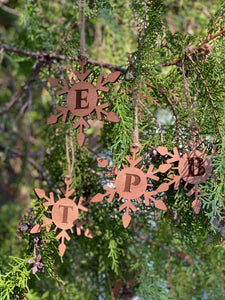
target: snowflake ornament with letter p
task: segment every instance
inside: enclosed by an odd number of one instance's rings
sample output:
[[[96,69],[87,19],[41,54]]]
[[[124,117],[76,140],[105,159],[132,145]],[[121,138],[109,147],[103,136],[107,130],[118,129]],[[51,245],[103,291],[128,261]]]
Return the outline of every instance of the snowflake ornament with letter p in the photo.
[[[66,103],[68,107],[61,106],[57,106],[57,109],[61,112],[57,115],[53,115],[48,118],[47,123],[49,125],[57,123],[61,116],[63,122],[67,122],[69,114],[69,111],[72,115],[71,120],[74,120],[75,116],[79,118],[75,123],[73,127],[75,129],[79,128],[80,132],[77,134],[77,138],[79,146],[83,146],[85,139],[84,128],[89,128],[90,126],[88,122],[84,118],[88,116],[93,120],[93,112],[95,111],[98,120],[102,120],[102,115],[105,115],[107,120],[113,122],[119,122],[120,120],[118,116],[113,112],[106,112],[105,109],[109,107],[109,103],[99,104],[99,99],[105,98],[101,95],[99,95],[99,91],[104,92],[109,92],[110,88],[105,86],[109,83],[113,83],[117,81],[121,73],[122,72],[117,71],[110,74],[105,78],[100,74],[95,87],[93,83],[94,78],[93,77],[89,83],[85,81],[93,71],[90,69],[85,70],[86,60],[79,60],[79,64],[81,65],[81,72],[75,70],[74,72],[77,77],[80,81],[75,81],[71,89],[66,79],[63,79],[63,83],[62,86],[56,78],[49,78],[48,80],[50,83],[51,87],[59,87],[60,89],[56,94],[60,96],[66,94],[67,94],[67,98],[61,100]]]
[[[71,178],[65,178],[66,190],[63,190],[64,197],[62,199],[58,194],[58,201],[54,202],[54,195],[51,191],[49,197],[46,195],[44,190],[36,188],[35,192],[38,198],[41,199],[43,198],[47,201],[43,203],[43,206],[52,206],[52,210],[47,212],[51,214],[51,218],[44,216],[42,217],[43,225],[36,224],[29,232],[33,234],[41,232],[41,227],[46,227],[46,230],[49,231],[53,222],[55,226],[55,230],[61,229],[60,233],[55,237],[62,240],[59,246],[59,253],[62,257],[64,254],[66,249],[65,240],[69,241],[70,237],[66,231],[66,230],[70,229],[71,233],[73,233],[72,227],[76,226],[76,231],[77,235],[81,235],[81,230],[84,231],[84,235],[89,238],[93,238],[93,235],[89,228],[85,229],[83,225],[85,225],[86,221],[79,221],[80,214],[79,210],[88,211],[86,207],[82,205],[83,200],[82,196],[79,200],[77,205],[75,202],[76,198],[70,199],[70,196],[74,193],[75,189],[70,189],[69,187],[72,182]]]
[[[123,163],[123,169],[119,172],[116,166],[110,167],[108,162],[106,159],[98,158],[97,160],[101,167],[105,168],[107,167],[109,171],[104,176],[111,176],[115,175],[117,177],[112,181],[116,187],[114,188],[107,186],[103,187],[106,192],[105,194],[99,193],[92,198],[91,202],[101,202],[105,197],[109,197],[107,201],[112,202],[115,195],[117,192],[119,195],[118,201],[124,199],[124,203],[119,207],[120,211],[125,209],[125,213],[122,218],[124,228],[127,228],[131,220],[130,211],[136,212],[137,209],[131,201],[136,199],[140,204],[140,197],[144,195],[145,206],[150,206],[150,200],[154,203],[155,207],[162,210],[167,210],[165,203],[161,200],[156,200],[153,196],[157,195],[158,191],[150,190],[151,185],[153,187],[152,180],[158,181],[159,177],[155,175],[159,172],[163,173],[167,172],[171,165],[166,164],[160,165],[157,170],[153,171],[154,166],[152,165],[149,166],[147,173],[143,172],[144,164],[139,169],[136,165],[143,160],[142,157],[136,157],[137,153],[139,152],[139,148],[131,148],[132,157],[127,155],[126,158],[127,162],[131,165],[127,168]]]

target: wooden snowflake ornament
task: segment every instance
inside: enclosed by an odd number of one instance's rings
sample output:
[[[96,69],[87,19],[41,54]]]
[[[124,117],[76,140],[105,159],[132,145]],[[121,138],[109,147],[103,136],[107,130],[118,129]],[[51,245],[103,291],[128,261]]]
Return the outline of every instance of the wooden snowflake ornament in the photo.
[[[143,172],[144,165],[140,168],[137,167],[137,164],[143,160],[142,157],[135,158],[138,152],[139,152],[139,148],[131,148],[132,157],[126,155],[126,159],[131,166],[127,167],[123,164],[123,169],[119,172],[116,166],[110,167],[108,162],[106,159],[98,158],[97,160],[101,167],[107,167],[109,171],[104,175],[109,176],[116,176],[115,180],[112,181],[116,187],[113,188],[108,186],[104,186],[105,194],[99,193],[92,198],[91,202],[100,202],[106,197],[108,197],[108,201],[112,202],[115,195],[118,192],[119,196],[118,202],[123,198],[125,202],[121,205],[119,209],[121,210],[125,209],[125,213],[122,218],[124,228],[127,228],[131,220],[130,211],[136,212],[137,209],[131,201],[136,199],[140,204],[140,197],[144,196],[146,206],[150,206],[150,200],[154,203],[155,207],[162,210],[167,210],[166,206],[162,200],[156,200],[153,196],[157,194],[157,191],[150,190],[150,186],[154,186],[149,182],[148,178],[152,180],[158,181],[160,179],[155,174],[159,172],[163,173],[167,172],[171,165],[166,164],[160,166],[158,170],[153,171],[154,166],[152,165],[149,166],[147,173]]]
[[[43,198],[47,201],[43,203],[43,206],[52,206],[52,210],[47,212],[51,214],[51,218],[42,217],[43,224],[41,225],[37,224],[31,229],[30,233],[39,233],[42,227],[46,227],[46,230],[49,231],[53,223],[55,226],[55,230],[61,229],[60,233],[55,237],[62,240],[59,246],[59,253],[62,257],[64,254],[66,249],[65,240],[69,241],[70,237],[66,231],[66,230],[70,229],[71,233],[73,233],[73,227],[76,226],[76,231],[77,235],[81,235],[81,230],[84,231],[84,235],[89,238],[93,238],[92,232],[88,229],[85,229],[83,225],[85,225],[85,221],[77,221],[80,216],[79,210],[88,211],[88,209],[82,205],[83,200],[82,196],[79,200],[77,205],[75,202],[76,198],[75,196],[71,201],[70,196],[74,193],[75,189],[70,189],[69,187],[72,182],[71,178],[65,178],[66,190],[62,192],[64,196],[62,199],[58,194],[58,201],[54,202],[54,195],[51,191],[49,197],[47,197],[44,190],[36,188],[35,192],[38,198],[41,199]]]
[[[99,91],[105,92],[109,92],[110,89],[105,86],[109,83],[113,83],[117,81],[121,73],[122,72],[117,71],[110,74],[104,79],[102,75],[99,76],[95,87],[92,83],[94,79],[93,77],[89,83],[85,81],[93,71],[90,69],[85,70],[85,66],[88,62],[80,59],[79,63],[81,66],[81,73],[75,69],[74,73],[80,81],[75,81],[71,88],[65,78],[62,85],[59,83],[58,79],[54,78],[49,78],[48,80],[50,83],[51,87],[59,87],[60,89],[56,94],[60,96],[66,94],[67,94],[67,98],[61,100],[66,103],[68,107],[61,106],[57,106],[57,109],[61,112],[57,115],[53,115],[48,118],[47,123],[48,125],[52,124],[57,123],[61,116],[63,122],[67,122],[69,115],[69,111],[72,115],[71,120],[74,120],[75,116],[79,119],[75,121],[73,126],[74,130],[79,128],[80,131],[77,135],[78,145],[83,146],[85,139],[84,128],[89,128],[90,126],[84,118],[88,116],[93,120],[93,112],[95,111],[98,120],[102,120],[102,115],[105,115],[107,120],[113,122],[119,122],[120,120],[118,116],[113,112],[106,112],[105,109],[109,107],[109,103],[99,104],[99,99],[105,98],[101,95],[103,94],[99,95]]]
[[[173,148],[173,153],[169,152],[167,148],[162,146],[157,147],[157,151],[163,156],[168,156],[172,158],[167,159],[166,163],[170,165],[175,162],[178,162],[178,166],[171,168],[178,171],[178,175],[173,174],[169,174],[168,178],[173,179],[167,183],[163,183],[157,188],[158,193],[167,191],[170,185],[174,184],[174,188],[176,191],[179,187],[181,180],[186,181],[185,188],[188,184],[192,184],[193,186],[186,195],[189,196],[195,194],[195,199],[192,203],[193,210],[197,215],[200,211],[201,207],[201,202],[198,197],[198,194],[201,193],[199,186],[200,183],[207,180],[212,172],[213,168],[211,161],[209,157],[207,157],[206,151],[207,147],[204,147],[203,151],[198,150],[198,149],[205,139],[201,139],[197,141],[195,136],[197,133],[193,136],[193,141],[190,141],[189,144],[191,151],[180,156],[179,152],[177,148]],[[216,151],[216,146],[213,144],[212,153],[213,155]]]

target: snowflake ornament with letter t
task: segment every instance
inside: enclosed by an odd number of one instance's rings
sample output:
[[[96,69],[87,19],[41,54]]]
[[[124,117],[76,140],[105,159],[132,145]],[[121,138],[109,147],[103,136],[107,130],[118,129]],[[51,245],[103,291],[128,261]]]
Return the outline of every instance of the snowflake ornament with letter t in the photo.
[[[62,86],[59,82],[57,78],[49,78],[48,80],[50,83],[51,87],[59,87],[60,89],[56,94],[60,96],[66,94],[67,94],[67,98],[61,100],[66,103],[68,107],[61,106],[57,106],[57,109],[60,111],[59,114],[50,116],[47,121],[48,125],[57,123],[61,116],[63,122],[67,122],[69,115],[69,111],[72,115],[70,120],[74,120],[75,116],[79,119],[75,121],[73,128],[80,131],[77,135],[78,145],[83,146],[85,139],[84,128],[89,128],[90,126],[88,122],[84,118],[88,116],[93,120],[93,112],[95,111],[98,120],[102,120],[102,116],[105,115],[107,120],[113,122],[119,122],[120,120],[118,116],[113,112],[108,112],[104,110],[109,107],[110,104],[108,103],[99,104],[99,100],[104,98],[102,94],[100,96],[99,91],[104,92],[109,92],[110,88],[105,86],[109,83],[113,83],[117,81],[121,73],[122,72],[117,71],[110,74],[105,78],[100,74],[95,87],[93,84],[94,79],[93,77],[89,83],[85,81],[93,71],[90,69],[85,70],[86,60],[79,60],[79,64],[81,65],[81,72],[75,70],[74,73],[79,80],[75,81],[72,87],[70,87],[66,79],[63,79]]]
[[[161,200],[156,200],[153,196],[157,195],[157,191],[151,190],[153,180],[158,181],[159,177],[155,175],[160,172],[163,173],[167,172],[171,165],[165,164],[160,165],[157,170],[153,171],[154,166],[152,165],[149,166],[147,173],[143,172],[144,165],[142,165],[140,169],[136,166],[143,160],[141,156],[137,158],[136,156],[139,151],[139,148],[131,148],[132,157],[126,155],[126,159],[130,166],[126,167],[123,163],[123,169],[119,172],[116,166],[110,167],[108,162],[106,159],[98,158],[97,160],[101,167],[106,168],[109,170],[104,176],[116,176],[115,180],[112,181],[115,187],[105,186],[103,187],[106,192],[105,194],[99,193],[92,198],[91,202],[101,202],[105,197],[109,197],[107,201],[112,202],[114,197],[116,193],[120,195],[118,201],[123,200],[124,201],[120,207],[120,211],[125,209],[125,213],[122,218],[124,228],[127,228],[131,220],[130,211],[136,212],[137,209],[131,201],[136,199],[139,204],[140,202],[140,197],[144,196],[145,206],[150,206],[150,200],[154,203],[155,207],[162,210],[167,210],[165,203]]]
[[[70,237],[66,231],[68,229],[73,233],[72,227],[76,226],[76,231],[77,235],[81,235],[81,230],[84,231],[84,235],[89,238],[93,238],[92,232],[88,228],[84,228],[86,221],[79,221],[80,214],[79,210],[88,211],[86,207],[82,205],[83,200],[82,196],[79,200],[77,205],[75,201],[76,197],[70,200],[70,196],[74,193],[75,190],[69,188],[72,182],[71,178],[65,178],[66,190],[63,190],[63,195],[62,199],[58,194],[58,201],[54,202],[54,195],[51,191],[49,197],[46,195],[44,190],[36,188],[35,192],[38,198],[42,199],[43,198],[47,201],[43,203],[43,206],[52,206],[52,210],[47,212],[51,214],[51,218],[44,216],[42,217],[43,225],[36,224],[29,232],[33,234],[41,232],[41,227],[46,227],[46,230],[49,231],[53,222],[55,226],[55,230],[59,229],[61,230],[56,237],[57,238],[62,240],[59,246],[59,253],[62,257],[64,254],[66,249],[65,240],[69,241]]]

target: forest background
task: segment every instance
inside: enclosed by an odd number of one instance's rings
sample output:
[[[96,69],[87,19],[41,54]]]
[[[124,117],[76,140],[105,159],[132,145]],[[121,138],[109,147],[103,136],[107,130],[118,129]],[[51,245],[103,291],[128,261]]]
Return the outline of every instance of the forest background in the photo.
[[[225,96],[225,6],[224,1],[154,0],[118,1],[110,0],[68,1],[0,0],[0,75],[0,167],[0,299],[162,299],[224,299],[225,251],[224,245],[225,227],[224,221],[225,127],[224,118]],[[167,211],[158,210],[153,203],[147,207],[142,200],[134,203],[137,209],[129,226],[125,230],[122,220],[124,212],[119,210],[118,194],[111,203],[105,199],[98,203],[91,203],[92,196],[104,192],[103,187],[109,181],[96,159],[100,156],[119,168],[128,164],[125,156],[130,155],[130,146],[138,144],[145,168],[152,164],[157,168],[167,160],[155,150],[160,146],[167,147],[171,154],[174,147],[178,147],[180,155],[190,151],[189,141],[193,139],[193,130],[197,131],[196,139],[204,138],[201,148],[207,147],[207,152],[214,165],[212,176],[200,184],[202,207],[197,215],[193,210],[194,195],[186,195],[191,187],[182,180],[177,191],[173,185],[159,196],[167,206]],[[47,78],[69,79],[70,85],[76,80],[74,69],[81,70],[77,59],[81,54],[88,59],[88,65],[96,82],[100,75],[107,77],[110,72],[122,72],[118,82],[110,85],[110,91],[104,94],[103,102],[110,102],[110,109],[119,116],[121,122],[115,123],[105,120],[90,120],[91,128],[85,131],[87,137],[83,147],[78,146],[76,130],[71,130],[74,122],[63,123],[61,118],[58,123],[50,126],[45,122],[62,102]],[[40,234],[31,235],[30,230],[48,211],[42,205],[43,201],[36,197],[34,188],[42,188],[48,196],[50,192],[59,193],[72,158],[75,162],[72,171],[72,186],[75,190],[77,198],[83,196],[88,212],[82,214],[94,237],[90,239],[82,235],[70,234],[71,240],[65,243],[67,248],[62,259],[58,253],[59,240],[55,238],[54,228],[47,233],[43,228]],[[170,182],[166,174],[161,174],[158,182],[154,182],[152,189],[156,189],[164,182]],[[212,154],[213,144],[217,146],[217,153]],[[168,174],[173,175],[177,170],[170,170]]]

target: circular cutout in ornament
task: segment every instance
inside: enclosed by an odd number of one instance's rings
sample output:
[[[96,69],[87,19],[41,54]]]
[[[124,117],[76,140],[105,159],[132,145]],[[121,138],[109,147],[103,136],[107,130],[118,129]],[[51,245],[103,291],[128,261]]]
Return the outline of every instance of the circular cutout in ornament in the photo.
[[[133,167],[129,167],[122,170],[118,173],[118,175],[115,180],[115,187],[118,194],[122,197],[126,199],[137,198],[141,197],[145,192],[147,188],[147,179],[146,174],[143,173],[140,169]]]
[[[64,230],[72,228],[74,226],[74,222],[79,216],[79,214],[77,206],[74,202],[74,201],[70,199],[62,198],[54,204],[52,211],[52,220],[55,225],[59,228]]]

